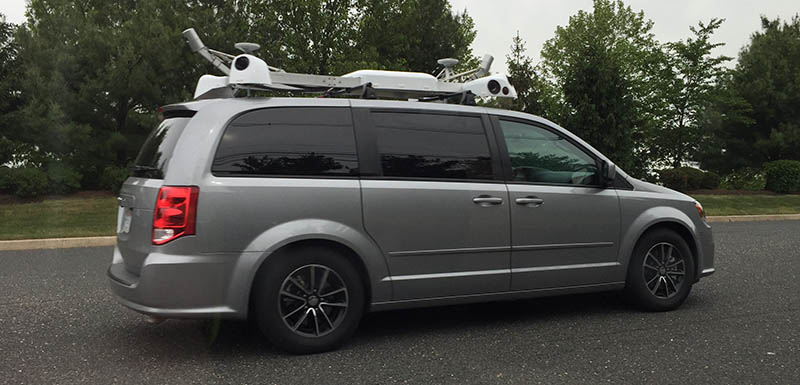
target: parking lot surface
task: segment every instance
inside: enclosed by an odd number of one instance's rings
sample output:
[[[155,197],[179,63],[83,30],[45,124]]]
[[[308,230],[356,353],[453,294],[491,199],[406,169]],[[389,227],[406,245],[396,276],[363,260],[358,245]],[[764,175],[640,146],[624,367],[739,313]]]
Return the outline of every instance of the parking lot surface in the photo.
[[[716,274],[698,283],[682,308],[669,313],[645,313],[629,308],[617,292],[519,301],[375,313],[366,317],[354,339],[337,352],[305,356],[286,355],[270,347],[247,322],[170,320],[158,325],[146,324],[143,317],[116,304],[107,288],[105,271],[111,259],[111,247],[0,252],[0,383],[233,383],[237,384],[464,383],[780,383],[797,383],[800,378],[800,221],[720,223],[713,226],[717,249]]]

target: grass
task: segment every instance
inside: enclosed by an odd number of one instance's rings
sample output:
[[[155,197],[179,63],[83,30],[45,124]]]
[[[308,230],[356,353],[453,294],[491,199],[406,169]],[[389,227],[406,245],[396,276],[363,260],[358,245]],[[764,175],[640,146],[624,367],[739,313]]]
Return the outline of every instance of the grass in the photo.
[[[800,195],[697,195],[691,195],[701,203],[709,216],[746,215],[769,214],[800,214]]]
[[[116,223],[117,207],[116,198],[111,194],[101,194],[95,193],[90,195],[84,194],[78,194],[68,197],[48,197],[41,201],[24,203],[6,203],[0,204],[0,240],[93,236],[114,235],[116,230]]]
[[[94,193],[81,193],[68,197],[50,197],[34,202],[0,203],[0,240],[115,235],[117,209],[116,200],[112,194]],[[800,195],[717,195],[699,194],[692,196],[704,205],[708,216],[768,214],[800,214]]]

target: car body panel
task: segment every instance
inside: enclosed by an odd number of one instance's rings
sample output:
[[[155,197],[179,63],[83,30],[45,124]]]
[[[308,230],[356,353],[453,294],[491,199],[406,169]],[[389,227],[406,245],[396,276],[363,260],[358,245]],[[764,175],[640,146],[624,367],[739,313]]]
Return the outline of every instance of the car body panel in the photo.
[[[507,191],[504,184],[381,180],[362,180],[364,222],[366,229],[384,251],[391,275],[386,277],[386,281],[392,282],[396,300],[435,296],[458,295],[507,291],[509,287],[509,233],[510,229]],[[472,199],[481,196],[500,197],[504,203],[484,206],[474,203]]]
[[[620,209],[616,190],[591,187],[546,186],[542,185],[508,183],[511,203],[519,198],[534,197],[544,200],[540,206],[511,204],[512,234],[512,290],[543,289],[564,286],[586,285],[613,282],[621,279],[618,271],[622,270],[618,261],[620,222]]]

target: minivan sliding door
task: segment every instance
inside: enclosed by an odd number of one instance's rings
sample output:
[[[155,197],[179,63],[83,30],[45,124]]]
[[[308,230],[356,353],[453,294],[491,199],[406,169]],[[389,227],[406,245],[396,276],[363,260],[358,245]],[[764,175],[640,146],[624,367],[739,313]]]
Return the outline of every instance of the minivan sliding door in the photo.
[[[373,152],[377,176],[362,176],[361,182],[364,220],[366,229],[383,250],[391,275],[382,279],[391,281],[395,300],[417,299],[507,291],[509,287],[509,212],[507,187],[495,173],[500,168],[490,149],[490,140],[484,125],[487,121],[479,115],[390,109],[355,112],[360,154],[364,139],[374,143]],[[361,158],[362,166],[370,160]]]

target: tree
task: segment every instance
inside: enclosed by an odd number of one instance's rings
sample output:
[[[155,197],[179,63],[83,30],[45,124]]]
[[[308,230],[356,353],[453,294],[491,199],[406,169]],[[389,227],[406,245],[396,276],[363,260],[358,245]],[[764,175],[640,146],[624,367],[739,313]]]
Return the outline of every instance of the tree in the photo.
[[[28,6],[26,23],[16,31],[6,23],[2,23],[2,65],[4,89],[13,90],[0,101],[0,108],[14,111],[1,117],[3,147],[17,146],[9,151],[40,167],[55,162],[68,164],[81,172],[84,187],[96,187],[104,168],[109,165],[126,166],[158,119],[157,110],[160,105],[188,100],[200,74],[217,71],[209,64],[191,53],[181,37],[182,29],[196,26],[208,46],[229,51],[237,41],[255,41],[263,47],[258,54],[269,64],[291,71],[324,74],[342,74],[375,63],[390,69],[407,69],[429,72],[436,70],[436,58],[453,56],[471,60],[470,45],[475,35],[474,26],[467,13],[453,13],[447,0],[405,0],[401,2],[353,0],[202,0],[145,0],[114,2],[91,0],[77,2],[66,0],[32,0]],[[11,116],[20,116],[12,126],[6,123]],[[13,58],[15,65],[7,65],[5,58]],[[19,143],[27,145],[24,155]],[[393,24],[381,24],[382,17]],[[8,71],[18,70],[13,77]]]
[[[752,106],[752,125],[730,126],[731,131],[753,145],[751,153],[731,154],[735,156],[745,156],[755,165],[768,161],[783,159],[800,159],[800,90],[800,25],[800,16],[795,15],[789,23],[762,17],[762,31],[752,34],[750,44],[741,51],[733,80],[736,92]]]
[[[567,27],[558,27],[554,37],[546,42],[542,51],[544,77],[559,91],[556,115],[567,128],[583,138],[629,172],[640,176],[644,174],[649,162],[645,139],[658,124],[662,106],[657,97],[664,57],[659,45],[651,32],[653,22],[645,18],[642,12],[636,13],[619,1],[595,0],[592,12],[581,11],[570,17]]]
[[[499,107],[539,115],[546,115],[546,96],[549,90],[548,85],[538,74],[532,62],[531,58],[526,55],[525,41],[521,39],[518,31],[516,35],[512,40],[511,53],[505,57],[508,70],[509,80],[517,92],[517,99],[498,98],[495,104]]]
[[[760,168],[763,162],[784,159],[800,159],[800,102],[800,46],[800,16],[794,16],[790,22],[783,22],[779,19],[771,20],[765,17],[761,18],[762,26],[761,31],[752,34],[749,44],[741,50],[736,68],[722,77],[710,108],[705,111],[702,122],[703,130],[710,135],[696,156],[701,162],[702,166],[721,173],[725,173],[744,167]]]
[[[476,35],[473,19],[465,11],[453,13],[448,0],[360,0],[359,5],[359,12],[362,16],[359,24],[358,53],[364,63],[372,63],[371,67],[382,69],[403,70],[430,73],[434,73],[438,67],[436,60],[442,58],[457,58],[460,62],[460,68],[475,68],[479,62],[473,55],[470,47]]]
[[[724,45],[724,43],[712,43],[711,38],[714,32],[725,19],[713,19],[707,24],[700,22],[698,27],[689,27],[695,38],[666,44],[667,64],[669,84],[664,88],[666,100],[668,118],[662,128],[655,133],[653,144],[662,159],[668,160],[675,168],[679,167],[694,154],[707,138],[700,125],[704,110],[710,106],[715,97],[718,82],[726,71],[724,63],[732,58],[722,56],[712,57],[711,52],[714,48]]]
[[[42,164],[54,161],[69,163],[84,176],[84,186],[94,186],[106,164],[125,166],[155,123],[158,105],[184,100],[190,93],[190,84],[198,75],[179,34],[189,20],[202,20],[208,9],[178,1],[163,2],[154,0],[127,2],[86,1],[77,3],[63,0],[32,0],[28,8],[28,21],[17,35],[23,68],[25,104],[19,111],[25,117],[23,126],[29,141],[38,149],[29,160]]]
[[[6,22],[5,16],[0,13],[0,89],[2,93],[0,97],[0,167],[4,164],[15,160],[14,154],[23,151],[24,145],[17,140],[19,133],[16,111],[21,107],[23,101],[19,88],[19,77],[20,69],[18,55],[19,48],[14,39],[14,34],[17,28],[14,24]]]

